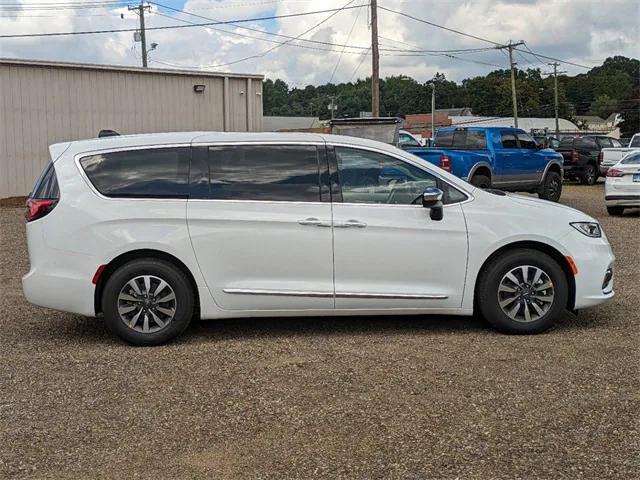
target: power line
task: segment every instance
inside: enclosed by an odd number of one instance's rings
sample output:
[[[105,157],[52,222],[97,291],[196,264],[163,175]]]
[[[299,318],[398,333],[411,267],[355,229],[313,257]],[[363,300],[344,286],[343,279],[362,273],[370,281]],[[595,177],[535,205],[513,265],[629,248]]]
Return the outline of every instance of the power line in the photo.
[[[340,63],[343,55],[346,49],[346,45],[340,53],[335,65],[328,83],[331,84]],[[361,10],[358,10],[355,18],[348,35],[345,42],[347,45],[352,34],[356,24],[359,18]]]
[[[332,42],[298,38],[288,35],[268,31],[243,25],[236,25],[231,23],[241,29],[257,32],[265,35],[289,39],[295,39],[301,42],[317,44],[318,45],[361,50],[365,51],[370,49],[370,46],[351,45]],[[466,49],[432,50],[422,48],[414,45],[412,50],[394,49],[379,49],[382,51],[394,52],[399,51],[415,53],[471,53],[477,51],[485,51],[492,50],[492,48]],[[193,13],[185,10],[172,7],[151,1],[151,3],[161,8],[175,12],[210,21],[217,22],[217,19]],[[263,38],[226,30],[220,30],[231,34],[264,41],[269,41]],[[173,18],[179,21],[187,22],[189,21],[180,18],[164,15],[168,18]],[[188,22],[194,25],[198,25],[194,22]],[[361,8],[367,5],[360,5]],[[334,50],[323,50],[326,51],[336,51]],[[162,15],[158,11],[156,14]],[[303,45],[293,44],[297,46]]]
[[[477,40],[495,45],[497,47],[501,46],[501,44],[492,40],[474,35],[437,24],[400,11],[395,10],[380,6],[379,8],[381,9],[428,25]],[[521,52],[534,54],[538,57],[563,63],[587,69],[591,69],[594,67],[587,66],[564,60],[548,56],[530,51],[522,50],[515,48],[513,49]]]
[[[226,25],[238,23],[243,23],[300,17],[332,12],[337,13],[341,11],[350,9],[361,8],[362,4],[357,6],[351,6],[306,12],[258,17],[225,21],[220,21],[195,24],[188,24],[164,26],[152,27],[147,28],[148,31],[153,30],[162,30],[212,26],[219,25]],[[68,36],[79,35],[134,32],[138,29],[126,28],[128,29],[109,29],[86,31],[64,32],[35,33],[21,34],[6,34],[0,35],[0,38],[22,38],[45,37]]]

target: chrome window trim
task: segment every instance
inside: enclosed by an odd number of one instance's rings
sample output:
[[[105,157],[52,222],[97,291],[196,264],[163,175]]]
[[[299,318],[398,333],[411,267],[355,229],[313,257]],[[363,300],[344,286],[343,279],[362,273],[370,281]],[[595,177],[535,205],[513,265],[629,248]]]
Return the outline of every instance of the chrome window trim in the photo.
[[[448,295],[440,294],[412,294],[390,293],[343,292],[330,292],[308,291],[288,290],[266,289],[232,288],[224,288],[223,292],[229,294],[252,295],[279,296],[313,297],[328,298],[334,297],[339,298],[388,299],[423,299],[440,300],[449,299]]]
[[[468,197],[465,200],[444,206],[455,205],[461,205],[473,201],[474,197],[472,193],[465,188],[451,183],[436,171],[415,162],[411,159],[406,158],[393,152],[368,146],[357,145],[346,143],[329,142],[326,147],[341,147],[364,150],[388,156],[400,161],[407,163],[434,176],[443,182],[459,191]],[[397,205],[385,204],[363,203],[351,203],[351,205],[371,205],[394,206],[408,206],[413,207],[413,205]],[[338,204],[348,204],[343,202],[335,202]]]
[[[175,202],[183,203],[187,202],[188,198],[156,198],[134,197],[110,197],[103,194],[97,190],[86,174],[80,162],[84,158],[100,154],[142,150],[151,150],[171,148],[191,148],[191,143],[180,143],[178,144],[164,144],[142,145],[101,149],[78,153],[74,155],[74,162],[82,178],[89,187],[93,193],[102,199],[112,201],[148,201]]]

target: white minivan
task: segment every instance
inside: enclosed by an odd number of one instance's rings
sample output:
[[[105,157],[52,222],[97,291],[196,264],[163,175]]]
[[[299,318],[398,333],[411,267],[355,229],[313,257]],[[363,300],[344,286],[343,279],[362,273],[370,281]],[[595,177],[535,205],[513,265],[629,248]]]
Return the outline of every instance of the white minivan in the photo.
[[[536,333],[547,329],[567,310],[576,310],[606,302],[613,297],[613,255],[603,231],[594,219],[577,210],[543,200],[478,189],[415,156],[387,144],[352,137],[296,133],[210,133],[203,132],[118,136],[51,145],[51,161],[38,180],[27,204],[27,235],[31,269],[23,278],[24,295],[33,304],[88,316],[102,315],[109,330],[134,345],[156,345],[180,335],[193,318],[208,319],[233,317],[419,314],[471,315],[476,311],[499,330],[512,333]]]

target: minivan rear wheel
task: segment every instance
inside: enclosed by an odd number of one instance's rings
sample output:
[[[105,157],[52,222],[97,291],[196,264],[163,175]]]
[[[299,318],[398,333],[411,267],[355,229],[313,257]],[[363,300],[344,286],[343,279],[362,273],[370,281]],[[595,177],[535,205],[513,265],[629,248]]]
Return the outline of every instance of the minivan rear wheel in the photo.
[[[530,249],[517,249],[509,251],[493,260],[483,271],[479,277],[476,291],[477,305],[483,317],[499,331],[514,334],[531,334],[543,332],[551,327],[565,312],[568,296],[568,283],[562,268],[553,258],[542,252]]]
[[[194,295],[189,280],[183,272],[170,263],[159,259],[145,258],[131,261],[118,268],[107,280],[102,297],[102,304],[106,326],[110,331],[129,343],[141,346],[159,345],[173,339],[185,330],[189,324],[193,315],[194,303]]]

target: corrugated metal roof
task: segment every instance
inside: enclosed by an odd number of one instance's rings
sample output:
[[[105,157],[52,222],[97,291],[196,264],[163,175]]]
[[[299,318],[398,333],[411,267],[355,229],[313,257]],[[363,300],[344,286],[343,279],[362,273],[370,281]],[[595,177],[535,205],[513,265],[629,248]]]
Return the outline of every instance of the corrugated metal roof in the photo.
[[[136,67],[131,66],[93,64],[65,62],[36,60],[0,58],[0,65],[17,66],[27,66],[49,68],[64,68],[90,70],[144,73],[164,74],[173,75],[188,75],[193,76],[222,77],[253,78],[262,80],[265,75],[257,74],[245,74],[233,73],[213,72],[197,70],[165,69]]]

